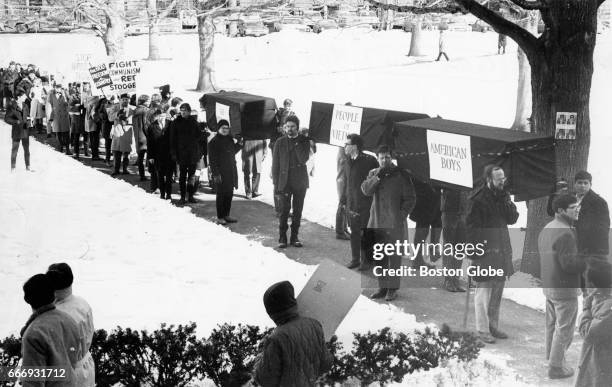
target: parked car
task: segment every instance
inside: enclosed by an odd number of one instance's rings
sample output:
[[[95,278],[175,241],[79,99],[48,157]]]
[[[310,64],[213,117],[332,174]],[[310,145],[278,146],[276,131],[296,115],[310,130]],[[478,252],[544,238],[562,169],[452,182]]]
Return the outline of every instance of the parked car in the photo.
[[[480,20],[479,20],[472,24],[472,31],[479,32],[483,32],[492,31],[492,29],[490,25]]]
[[[275,23],[274,30],[277,32],[283,30],[293,30],[303,32],[311,32],[311,27],[307,26],[301,18],[297,17],[283,17],[279,22]]]
[[[1,30],[9,32],[8,31],[20,33],[26,33],[31,32],[35,33],[42,32],[69,32],[79,27],[75,22],[70,20],[60,21],[54,19],[42,17],[39,17],[35,16],[29,16],[15,17],[5,20]]]
[[[318,33],[320,33],[325,30],[335,29],[339,29],[338,24],[335,20],[331,19],[323,19],[314,24],[313,29],[312,27],[313,32]]]
[[[149,28],[147,24],[143,23],[131,23],[133,24],[126,25],[126,35],[131,36],[146,34],[149,32]]]
[[[192,9],[184,9],[180,11],[179,16],[180,22],[181,20],[182,29],[192,29],[196,28],[197,24],[197,15],[196,10]]]
[[[253,36],[257,37],[269,34],[269,29],[265,26],[260,18],[255,19],[242,19],[238,21],[238,34],[241,36]]]

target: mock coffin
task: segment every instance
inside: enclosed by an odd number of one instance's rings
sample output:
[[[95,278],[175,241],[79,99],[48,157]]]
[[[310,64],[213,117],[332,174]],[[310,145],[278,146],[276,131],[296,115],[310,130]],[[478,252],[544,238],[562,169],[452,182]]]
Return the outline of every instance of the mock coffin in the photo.
[[[483,185],[483,169],[488,163],[503,167],[507,178],[507,186],[510,192],[515,195],[515,200],[529,200],[549,195],[554,186],[556,177],[554,140],[552,136],[546,136],[500,128],[436,118],[428,118],[396,123],[394,129],[394,148],[396,152],[399,166],[409,170],[414,176],[423,181],[429,181],[445,187],[467,190]]]
[[[316,102],[312,102],[309,129],[309,135],[317,142],[340,146],[344,146],[348,133],[358,133],[364,138],[364,148],[374,152],[378,146],[383,144],[392,145],[392,125],[396,122],[416,119],[429,118],[427,114],[404,112],[360,107]]]
[[[247,139],[268,139],[276,130],[276,103],[274,99],[240,92],[224,92],[220,93],[209,93],[204,95],[204,105],[206,109],[207,126],[213,131],[217,131],[217,122],[223,119],[229,121],[231,128],[231,133],[240,135]]]

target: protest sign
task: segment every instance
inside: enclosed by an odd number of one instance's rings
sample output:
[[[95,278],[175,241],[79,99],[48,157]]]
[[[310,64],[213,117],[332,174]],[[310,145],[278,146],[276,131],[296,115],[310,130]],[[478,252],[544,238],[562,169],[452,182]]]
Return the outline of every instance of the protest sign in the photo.
[[[353,106],[341,105],[334,105],[332,116],[330,135],[330,145],[343,146],[345,145],[347,136],[352,133],[356,134],[360,134],[362,117],[363,113],[363,108]]]
[[[429,156],[430,178],[470,188],[473,188],[472,168],[471,145],[469,136],[431,130],[427,130],[427,147]]]
[[[325,340],[328,341],[334,334],[340,324],[352,307],[361,293],[361,282],[358,274],[330,260],[324,260],[319,265],[297,298],[298,311],[301,316],[313,318],[321,323],[324,331]]]
[[[556,116],[555,139],[575,140],[576,136],[576,130],[577,112],[557,112]]]
[[[141,71],[140,67],[137,60],[118,60],[109,63],[108,69],[112,82],[108,87],[111,93],[117,94],[128,93],[132,93],[136,92],[136,77]]]
[[[90,82],[90,76],[89,69],[92,58],[92,54],[86,53],[80,53],[75,55],[75,58],[72,63],[73,81],[84,82]]]
[[[97,66],[93,66],[89,68],[89,72],[96,88],[101,90],[103,87],[107,87],[113,84],[110,74],[107,68],[106,64],[101,64]]]
[[[217,102],[215,106],[215,110],[217,121],[217,123],[222,120],[226,120],[230,125],[231,127],[230,114],[230,107],[227,105],[222,104]]]

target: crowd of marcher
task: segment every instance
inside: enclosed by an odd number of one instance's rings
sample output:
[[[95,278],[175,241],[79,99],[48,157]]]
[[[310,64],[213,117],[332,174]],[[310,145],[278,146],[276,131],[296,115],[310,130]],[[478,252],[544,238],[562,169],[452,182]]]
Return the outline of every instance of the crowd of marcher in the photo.
[[[29,136],[33,130],[57,138],[57,150],[79,158],[81,145],[84,155],[100,161],[100,139],[104,139],[105,163],[110,166],[113,159],[113,176],[128,174],[129,156],[134,151],[140,180],[150,180],[150,193],[159,191],[161,199],[171,199],[174,183],[178,176],[180,203],[193,202],[206,167],[209,183],[216,194],[217,222],[223,224],[237,222],[230,214],[234,190],[238,188],[237,152],[241,153],[246,198],[258,197],[263,161],[271,148],[275,209],[279,222],[278,248],[303,247],[299,234],[303,207],[314,165],[315,143],[292,110],[292,100],[286,99],[276,115],[276,131],[270,139],[249,139],[233,134],[229,121],[219,120],[215,134],[208,129],[203,115],[196,112],[179,97],[173,97],[168,84],[151,96],[122,94],[119,98],[93,95],[89,84],[70,83],[65,88],[50,77],[41,76],[35,65],[24,69],[12,62],[1,74],[5,121],[13,126],[11,166],[14,170],[19,143],[23,145],[26,167],[30,171]],[[375,157],[364,152],[364,140],[359,134],[350,134],[337,156],[338,205],[335,231],[337,239],[350,240],[351,256],[347,268],[368,271],[374,266],[372,251],[373,243],[394,243],[408,238],[407,218],[415,222],[414,245],[427,240],[454,244],[486,241],[485,253],[471,261],[475,267],[503,270],[503,275],[480,274],[469,277],[475,284],[475,308],[476,328],[481,341],[491,344],[508,337],[499,327],[501,301],[506,281],[514,272],[508,226],[517,223],[519,214],[506,185],[505,171],[500,166],[488,165],[484,170],[484,185],[470,192],[451,189],[420,181],[393,162],[393,150],[385,145],[378,148]],[[612,373],[605,363],[612,361],[612,297],[609,290],[612,286],[608,244],[610,221],[607,203],[591,189],[592,177],[587,171],[575,174],[573,192],[562,178],[548,201],[547,213],[553,219],[542,231],[538,243],[546,306],[546,354],[551,378],[571,377],[575,372],[566,364],[564,354],[571,342],[577,319],[578,298],[581,293],[586,300],[579,326],[585,340],[576,385],[599,385],[612,379]],[[37,310],[31,320],[51,310],[49,289],[55,287],[56,305],[63,293],[49,278],[35,276],[23,287],[28,301]],[[411,260],[414,267],[430,267],[441,258],[444,269],[459,269],[463,261],[452,255],[419,251]],[[370,298],[397,299],[401,276],[384,274],[378,276],[378,288]],[[458,274],[444,277],[443,287],[450,292],[466,292]],[[391,254],[375,265],[396,271],[401,265],[402,255]],[[294,329],[318,334],[311,323],[298,323]],[[53,324],[67,324],[58,316],[51,318]],[[200,99],[200,113],[204,113],[206,95]],[[280,300],[288,301],[290,291]],[[80,355],[87,352],[82,344]]]

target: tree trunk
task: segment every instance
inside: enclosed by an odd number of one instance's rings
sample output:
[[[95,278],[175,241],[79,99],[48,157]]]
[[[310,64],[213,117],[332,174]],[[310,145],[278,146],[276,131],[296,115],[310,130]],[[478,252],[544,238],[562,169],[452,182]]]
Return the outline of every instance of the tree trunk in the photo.
[[[157,0],[147,0],[147,9],[149,28],[149,53],[148,60],[160,60],[160,43],[159,26],[159,22],[157,8]]]
[[[232,37],[236,37],[238,34],[238,30],[237,21],[234,20],[229,22],[229,36]],[[237,6],[237,0],[229,0],[228,5],[229,8],[236,8]]]
[[[106,14],[107,28],[102,36],[108,57],[119,58],[124,55],[125,37],[126,30],[125,21],[125,14],[123,0],[110,0],[107,4]]]
[[[212,92],[216,91],[216,85],[214,65],[214,24],[211,16],[198,16],[198,30],[200,57],[200,62],[198,82],[196,88],[198,91],[205,92]]]
[[[426,35],[422,33],[422,21],[420,16],[413,25],[411,35],[411,40],[410,47],[409,56],[423,56],[427,55],[425,47],[426,46],[425,41],[425,37]]]
[[[549,9],[541,12],[546,26],[541,45],[529,60],[532,68],[532,86],[533,104],[532,123],[536,133],[552,136],[555,134],[556,112],[577,112],[576,140],[556,140],[556,163],[557,179],[562,177],[571,182],[576,172],[587,167],[590,142],[590,122],[589,111],[590,93],[593,70],[593,55],[596,39],[597,15],[597,0],[576,1],[572,0],[558,0],[550,3]],[[537,245],[537,238],[548,216],[544,216],[546,201],[542,199],[530,201],[525,244],[520,270],[539,277],[540,267]]]
[[[526,55],[523,50],[519,47],[517,51],[519,74],[517,89],[517,99],[515,117],[514,122],[511,129],[520,131],[529,132],[531,131],[530,121],[532,110],[531,79],[531,69]],[[519,24],[534,35],[537,35],[537,26],[539,19],[539,11],[530,11],[525,17],[525,22]]]

